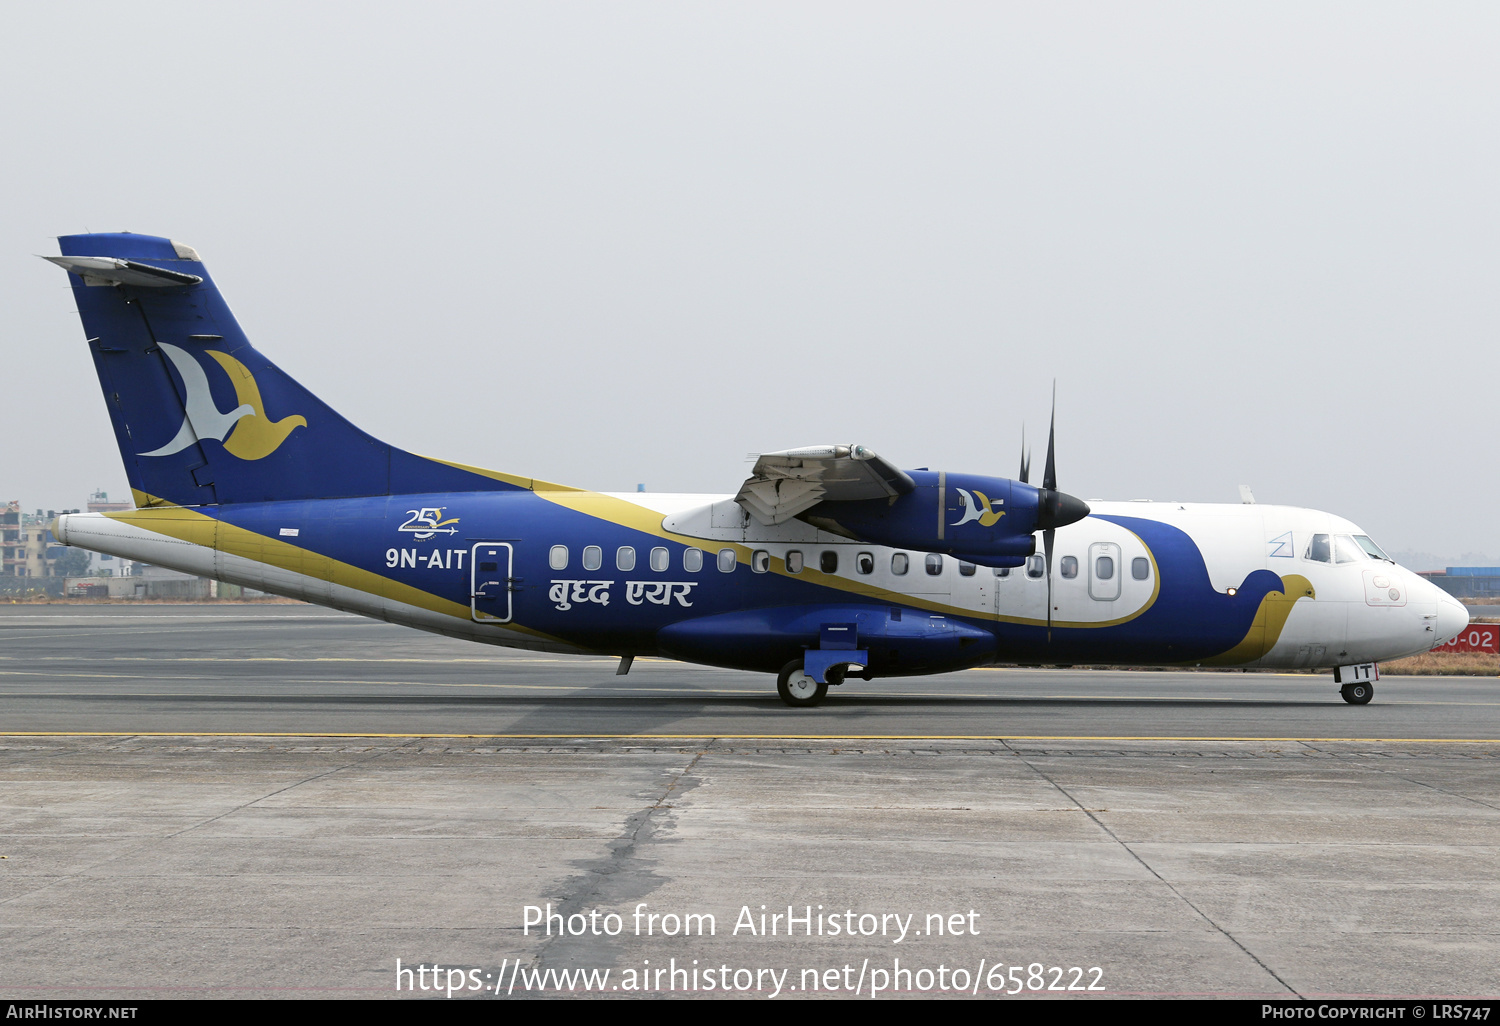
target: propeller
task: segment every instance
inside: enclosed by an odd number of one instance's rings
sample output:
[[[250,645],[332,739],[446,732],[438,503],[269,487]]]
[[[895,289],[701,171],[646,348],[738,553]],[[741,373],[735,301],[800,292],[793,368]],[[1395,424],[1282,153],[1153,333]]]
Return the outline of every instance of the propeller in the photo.
[[[1040,497],[1044,503],[1056,495],[1055,436],[1056,385],[1054,380],[1052,401],[1051,422],[1049,428],[1049,438],[1043,480],[1043,491]],[[1053,589],[1053,557],[1055,534],[1055,526],[1048,526],[1043,531],[1045,567],[1047,586],[1047,638],[1049,646],[1052,638]],[[1048,501],[1047,508],[1051,509],[1052,504]]]
[[[1053,605],[1052,594],[1053,580],[1052,576],[1055,534],[1056,528],[1074,523],[1089,515],[1091,508],[1082,500],[1057,490],[1055,455],[1056,385],[1054,380],[1051,422],[1042,486],[1038,496],[1037,528],[1042,529],[1047,586],[1047,636],[1049,644],[1051,640]],[[1024,441],[1021,482],[1025,482],[1030,461],[1024,454]]]
[[[1030,454],[1025,441],[1025,429],[1023,423],[1022,427],[1021,450],[1021,458],[1019,480],[1022,483],[1029,483],[1029,462]]]

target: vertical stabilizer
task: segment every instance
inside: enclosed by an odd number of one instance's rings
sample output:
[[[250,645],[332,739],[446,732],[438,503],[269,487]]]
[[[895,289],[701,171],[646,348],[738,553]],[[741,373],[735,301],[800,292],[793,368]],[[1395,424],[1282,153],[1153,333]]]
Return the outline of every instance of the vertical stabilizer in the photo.
[[[250,345],[195,250],[166,238],[120,233],[60,237],[61,256],[45,258],[67,270],[136,502],[189,505],[388,494],[394,491],[491,490],[532,486],[526,478],[477,473],[413,455],[375,439],[348,422]]]

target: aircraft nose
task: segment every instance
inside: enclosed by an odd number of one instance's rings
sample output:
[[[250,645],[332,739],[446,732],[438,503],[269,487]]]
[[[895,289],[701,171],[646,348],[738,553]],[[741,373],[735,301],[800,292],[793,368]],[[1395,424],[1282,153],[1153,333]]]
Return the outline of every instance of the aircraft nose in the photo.
[[[1436,629],[1439,644],[1443,644],[1456,637],[1469,625],[1469,614],[1465,607],[1453,598],[1445,594],[1439,599]]]

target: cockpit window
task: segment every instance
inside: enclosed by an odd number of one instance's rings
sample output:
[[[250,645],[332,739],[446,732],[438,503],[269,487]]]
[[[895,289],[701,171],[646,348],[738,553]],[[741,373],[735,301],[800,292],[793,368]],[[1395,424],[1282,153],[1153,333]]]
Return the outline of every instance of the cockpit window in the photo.
[[[1326,534],[1314,534],[1305,553],[1305,558],[1313,561],[1326,562],[1331,562],[1331,549],[1330,536]]]
[[[1355,535],[1353,539],[1373,558],[1394,562],[1391,558],[1380,549],[1368,536],[1362,535]]]
[[[1336,563],[1347,563],[1360,561],[1368,558],[1363,549],[1357,545],[1351,535],[1334,535]]]

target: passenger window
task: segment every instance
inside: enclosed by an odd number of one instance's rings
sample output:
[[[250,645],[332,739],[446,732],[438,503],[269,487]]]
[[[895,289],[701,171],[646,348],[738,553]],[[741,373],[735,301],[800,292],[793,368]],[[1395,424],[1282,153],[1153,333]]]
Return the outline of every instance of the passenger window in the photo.
[[[959,572],[961,576],[970,577],[975,575],[976,569],[975,564],[963,561],[959,561]]]
[[[868,575],[872,573],[875,565],[873,554],[868,552],[859,552],[856,557],[856,573],[863,575]]]
[[[725,548],[718,551],[717,564],[719,571],[727,573],[732,572],[736,568],[737,558],[735,550],[731,548]]]
[[[837,572],[838,566],[838,555],[836,551],[827,550],[820,553],[820,570],[826,574],[833,574]]]
[[[1331,555],[1330,536],[1326,534],[1314,534],[1305,554],[1306,559],[1326,563],[1331,561]]]
[[[630,546],[622,546],[617,549],[616,560],[617,569],[623,572],[630,571],[634,569],[636,561],[636,556],[635,549]]]
[[[785,560],[787,571],[792,574],[800,574],[804,568],[804,558],[803,553],[799,550],[789,550],[786,555]]]
[[[650,568],[656,572],[665,572],[668,568],[670,559],[668,550],[663,547],[654,547],[650,553]]]
[[[1076,557],[1072,556],[1063,556],[1060,562],[1060,573],[1063,578],[1068,579],[1073,579],[1077,577],[1078,571],[1078,561]]]
[[[1350,535],[1340,535],[1334,536],[1336,563],[1346,563],[1360,561],[1366,558],[1365,552],[1354,540]]]
[[[767,572],[769,568],[770,556],[768,552],[764,550],[757,550],[752,553],[751,562],[751,568],[754,573],[763,573]]]
[[[892,555],[891,568],[893,574],[899,576],[907,574],[909,567],[909,558],[907,554],[898,552]]]
[[[1029,579],[1040,579],[1044,576],[1046,571],[1045,560],[1041,554],[1028,557],[1026,565],[1026,574]]]
[[[592,571],[600,568],[602,564],[602,549],[598,546],[592,545],[584,548],[582,556],[583,565],[584,569]]]
[[[703,564],[703,551],[695,547],[691,547],[684,550],[683,557],[683,569],[687,572],[697,572],[701,571]]]
[[[1114,559],[1110,556],[1097,556],[1096,561],[1095,574],[1097,579],[1103,581],[1112,579],[1114,574]]]
[[[1150,564],[1148,559],[1144,557],[1135,557],[1132,561],[1132,577],[1136,580],[1145,580],[1149,579]]]
[[[1011,573],[1011,568],[992,568],[994,577],[1004,579],[1009,577]]]
[[[551,547],[549,555],[549,564],[552,570],[561,570],[566,569],[569,561],[569,551],[567,545],[555,545]]]
[[[934,553],[929,553],[925,558],[925,569],[927,574],[931,576],[937,576],[942,573],[943,565],[943,558],[940,554]]]

